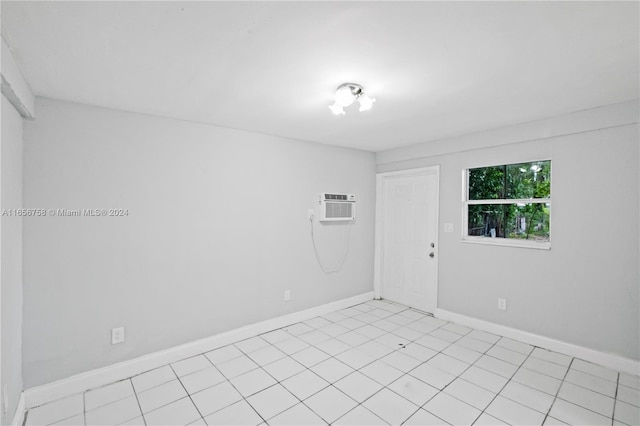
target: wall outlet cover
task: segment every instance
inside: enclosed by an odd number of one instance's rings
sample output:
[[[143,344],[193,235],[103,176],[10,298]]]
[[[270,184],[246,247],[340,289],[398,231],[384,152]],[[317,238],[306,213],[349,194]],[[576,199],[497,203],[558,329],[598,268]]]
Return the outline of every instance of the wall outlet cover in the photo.
[[[453,224],[454,223],[445,223],[444,226],[444,231],[445,233],[449,233],[453,232],[454,227]]]
[[[291,299],[291,291],[289,290],[285,290],[284,293],[283,300],[286,301],[290,301]]]
[[[121,343],[125,341],[125,331],[124,327],[120,327],[112,329],[111,338],[112,336],[112,344],[116,344]]]
[[[508,310],[507,309],[507,300],[504,298],[498,298],[498,309],[504,311]]]

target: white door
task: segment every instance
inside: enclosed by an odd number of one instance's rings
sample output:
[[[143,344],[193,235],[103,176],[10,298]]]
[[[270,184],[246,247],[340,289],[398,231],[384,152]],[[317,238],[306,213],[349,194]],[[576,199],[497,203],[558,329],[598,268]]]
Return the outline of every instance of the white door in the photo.
[[[381,298],[400,303],[420,310],[433,313],[437,306],[437,267],[438,195],[439,167],[430,167],[421,169],[379,174],[377,185],[378,204],[377,208],[376,269],[377,292]]]

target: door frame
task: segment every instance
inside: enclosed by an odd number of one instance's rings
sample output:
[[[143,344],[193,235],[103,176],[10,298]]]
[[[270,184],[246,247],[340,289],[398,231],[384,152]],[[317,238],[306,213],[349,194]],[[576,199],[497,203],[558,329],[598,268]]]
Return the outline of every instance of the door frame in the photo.
[[[385,178],[400,176],[416,176],[434,174],[436,178],[436,184],[435,197],[436,201],[435,216],[436,225],[434,238],[436,247],[434,248],[435,256],[435,275],[434,289],[435,299],[431,313],[435,313],[438,306],[438,284],[439,244],[439,198],[440,180],[439,182],[440,168],[439,164],[434,166],[422,167],[389,172],[382,172],[376,174],[375,246],[374,259],[374,298],[379,299],[383,297],[384,291],[382,280],[382,270],[384,251],[383,239],[385,220],[384,213],[386,201],[384,195],[383,186]]]

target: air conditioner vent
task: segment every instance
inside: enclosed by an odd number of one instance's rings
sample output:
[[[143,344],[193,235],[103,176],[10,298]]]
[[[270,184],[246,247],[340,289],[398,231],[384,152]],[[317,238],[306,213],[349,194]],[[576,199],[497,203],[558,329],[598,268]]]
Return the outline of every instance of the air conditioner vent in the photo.
[[[351,218],[352,214],[352,203],[346,203],[326,202],[326,218]]]
[[[350,221],[355,220],[355,195],[351,194],[321,193],[319,197],[320,207],[321,207],[319,221]]]

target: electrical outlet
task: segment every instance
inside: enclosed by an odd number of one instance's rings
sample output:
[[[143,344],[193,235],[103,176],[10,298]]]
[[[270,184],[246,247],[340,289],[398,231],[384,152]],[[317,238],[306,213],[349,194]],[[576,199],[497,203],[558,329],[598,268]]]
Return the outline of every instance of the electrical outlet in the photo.
[[[498,309],[504,311],[508,310],[507,309],[507,300],[504,298],[498,298]]]
[[[112,329],[111,337],[112,343],[112,344],[116,344],[121,343],[125,341],[125,331],[124,327],[118,327],[120,328],[116,328]]]
[[[308,218],[309,220],[313,220],[314,212],[314,210],[313,209],[309,209],[308,212]]]
[[[289,290],[285,290],[284,293],[283,300],[286,301],[290,301],[291,299],[291,291]]]
[[[444,226],[444,231],[445,233],[449,233],[453,232],[454,227],[453,223],[445,223]]]

